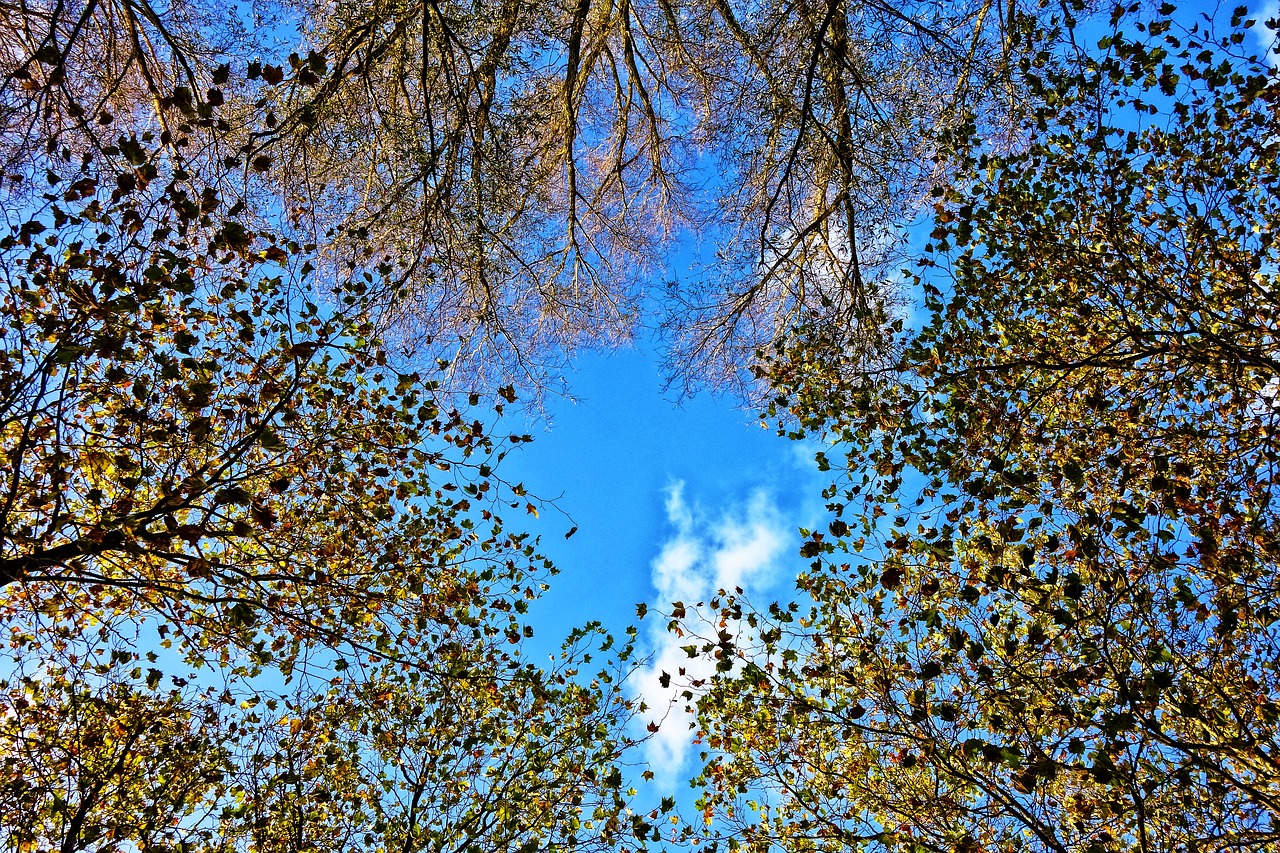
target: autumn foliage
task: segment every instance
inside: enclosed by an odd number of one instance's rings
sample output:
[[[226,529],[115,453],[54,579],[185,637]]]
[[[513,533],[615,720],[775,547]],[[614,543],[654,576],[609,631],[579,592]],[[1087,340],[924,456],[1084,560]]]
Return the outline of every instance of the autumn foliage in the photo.
[[[0,499],[0,616],[8,655],[0,676],[0,838],[20,851],[116,848],[304,850],[331,844],[372,849],[528,849],[572,839],[588,847],[635,835],[617,770],[629,708],[613,681],[627,665],[628,649],[588,688],[576,672],[589,647],[613,641],[591,627],[575,634],[551,667],[532,666],[520,649],[531,630],[521,618],[552,572],[525,534],[507,531],[502,516],[535,510],[522,487],[498,480],[492,468],[523,436],[495,439],[473,409],[427,376],[391,366],[369,319],[366,295],[377,271],[362,270],[320,292],[312,284],[314,249],[251,224],[243,203],[195,175],[209,163],[185,158],[143,133],[31,178],[48,189],[20,211],[0,241],[3,264],[3,495]],[[497,413],[514,397],[504,388]]]
[[[930,244],[915,278],[926,312],[918,330],[899,322],[880,348],[849,349],[818,327],[785,344],[771,363],[791,432],[816,432],[831,443],[818,462],[844,474],[828,489],[829,529],[811,532],[801,553],[813,560],[797,605],[753,613],[732,599],[723,614],[754,626],[755,645],[739,650],[738,665],[695,698],[710,751],[700,783],[707,815],[730,849],[1103,850],[1267,849],[1274,845],[1280,774],[1275,763],[1280,707],[1275,626],[1280,524],[1276,499],[1278,342],[1276,224],[1280,221],[1279,86],[1272,69],[1247,54],[1242,10],[1229,25],[1183,24],[1162,15],[1140,18],[1119,10],[1085,49],[1085,25],[1041,32],[1028,47],[1021,74],[1040,98],[1024,149],[1004,155],[964,131],[949,140],[972,179],[939,189]]]
[[[733,4],[727,0],[257,3],[256,31],[215,2],[62,0],[0,7],[0,638],[0,843],[18,853],[94,851],[504,851],[640,849],[658,839],[729,851],[1143,851],[1272,849],[1280,844],[1277,430],[1280,426],[1280,80],[1247,46],[1271,24],[1174,8],[1043,2]],[[541,503],[502,475],[504,454],[530,439],[498,428],[518,392],[552,389],[576,348],[620,343],[647,324],[661,328],[676,387],[767,388],[767,416],[786,436],[824,441],[817,466],[832,473],[822,530],[804,531],[796,602],[754,607],[735,590],[670,615],[712,677],[661,674],[693,708],[702,756],[697,817],[671,824],[674,797],[644,813],[629,786],[639,704],[624,689],[636,651],[593,624],[574,631],[549,664],[530,661],[527,609],[555,572],[521,524]],[[708,247],[696,275],[654,286],[669,247],[695,233]]]

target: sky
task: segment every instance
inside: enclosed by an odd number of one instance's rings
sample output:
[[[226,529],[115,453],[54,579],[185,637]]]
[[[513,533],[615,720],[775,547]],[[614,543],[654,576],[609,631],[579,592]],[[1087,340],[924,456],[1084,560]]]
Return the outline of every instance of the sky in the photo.
[[[548,401],[549,423],[531,426],[535,441],[506,458],[498,472],[544,499],[554,499],[558,509],[525,522],[542,537],[541,547],[560,569],[545,597],[530,610],[537,651],[552,652],[571,628],[596,619],[620,638],[629,624],[638,626],[640,647],[651,663],[631,680],[632,693],[651,707],[645,719],[663,717],[672,696],[658,685],[659,672],[689,663],[676,638],[665,630],[674,600],[692,606],[711,597],[716,589],[741,586],[754,601],[790,600],[795,576],[808,565],[799,555],[798,527],[815,525],[823,513],[821,490],[826,483],[813,461],[813,446],[779,437],[729,397],[704,394],[678,405],[664,398],[658,356],[643,344],[619,352],[583,355],[569,381],[577,402],[559,398]],[[665,716],[659,732],[645,744],[644,752],[661,790],[674,790],[692,767],[687,720],[678,707]],[[645,619],[637,621],[638,602],[651,608]],[[567,540],[563,534],[576,524],[578,531]]]

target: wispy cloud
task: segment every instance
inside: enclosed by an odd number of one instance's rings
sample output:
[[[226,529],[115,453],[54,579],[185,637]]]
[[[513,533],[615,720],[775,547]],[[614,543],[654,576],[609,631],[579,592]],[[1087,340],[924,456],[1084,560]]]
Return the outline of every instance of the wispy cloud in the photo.
[[[759,489],[713,514],[686,500],[684,482],[669,485],[666,495],[666,515],[670,531],[650,569],[656,593],[647,636],[653,662],[636,680],[636,693],[649,707],[647,719],[660,721],[660,730],[647,742],[647,759],[661,785],[670,788],[692,749],[691,715],[684,710],[685,702],[677,689],[682,681],[711,677],[715,663],[704,656],[691,659],[681,647],[692,641],[666,630],[674,602],[685,607],[689,621],[700,619],[699,605],[714,597],[718,590],[742,589],[749,597],[763,594],[785,577],[784,558],[794,550],[796,523],[786,517],[768,491]],[[668,688],[659,684],[663,672],[672,677]]]

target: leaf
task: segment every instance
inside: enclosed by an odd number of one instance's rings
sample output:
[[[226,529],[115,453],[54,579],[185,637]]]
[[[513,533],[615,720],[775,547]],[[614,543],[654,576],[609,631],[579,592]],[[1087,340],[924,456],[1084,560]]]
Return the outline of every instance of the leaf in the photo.
[[[902,568],[897,565],[890,565],[883,570],[880,576],[880,582],[883,587],[887,589],[896,589],[902,582],[904,575]]]
[[[62,60],[61,53],[54,42],[50,41],[41,45],[32,55],[32,59],[43,64],[53,66],[61,64]]]
[[[215,502],[222,505],[230,504],[243,505],[247,505],[251,502],[252,497],[243,487],[237,486],[229,486],[218,491],[215,495]]]
[[[261,429],[258,439],[260,445],[265,449],[272,452],[281,452],[287,450],[288,446],[270,424],[264,424]]]

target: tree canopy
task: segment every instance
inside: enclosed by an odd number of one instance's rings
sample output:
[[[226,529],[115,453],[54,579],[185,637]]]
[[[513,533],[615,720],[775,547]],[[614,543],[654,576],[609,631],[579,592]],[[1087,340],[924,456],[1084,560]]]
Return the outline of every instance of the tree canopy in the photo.
[[[500,473],[504,454],[529,436],[493,434],[518,391],[546,389],[576,348],[622,341],[646,324],[661,326],[680,387],[758,379],[785,434],[825,439],[827,527],[805,533],[798,602],[755,609],[733,590],[712,601],[714,634],[686,647],[714,661],[716,676],[683,685],[705,745],[699,821],[678,837],[737,850],[1263,850],[1277,845],[1277,459],[1280,86],[1274,68],[1245,48],[1254,22],[1085,3],[747,3],[659,0],[266,2],[230,11],[204,1],[60,0],[0,6],[0,161],[5,220],[0,239],[0,621],[7,647],[0,685],[0,841],[19,850],[449,851],[644,848],[672,803],[633,812],[634,648],[593,624],[574,631],[548,666],[529,661],[527,609],[555,571],[519,523],[540,504]],[[696,235],[706,249],[698,276],[666,283],[665,253]],[[910,221],[932,205],[931,233],[915,246]],[[679,605],[671,627],[697,637]]]
[[[462,850],[642,844],[648,824],[629,815],[621,771],[631,707],[619,686],[632,652],[621,646],[596,674],[578,670],[614,640],[590,625],[574,634],[551,667],[534,666],[521,649],[531,630],[522,617],[553,571],[524,533],[508,532],[502,516],[536,511],[532,497],[493,473],[506,448],[528,437],[493,438],[474,409],[464,415],[428,376],[393,370],[368,318],[369,270],[329,289],[323,305],[309,283],[314,249],[251,226],[242,200],[222,196],[206,162],[171,154],[144,134],[104,145],[91,166],[41,174],[40,203],[13,211],[0,245],[4,286],[1,371],[4,480],[0,509],[0,612],[8,658],[0,672],[0,839],[18,851],[118,849],[309,850],[339,842],[348,849]],[[515,396],[505,388],[498,412]]]
[[[1276,843],[1278,664],[1275,627],[1280,527],[1277,500],[1278,261],[1280,85],[1272,68],[1248,52],[1243,8],[1228,25],[1172,18],[1170,6],[1145,18],[1118,8],[1109,23],[1047,30],[1021,74],[1041,98],[1025,149],[1003,155],[970,131],[953,138],[970,179],[939,188],[930,246],[916,277],[925,313],[918,330],[901,323],[877,353],[848,352],[815,329],[781,346],[770,367],[792,432],[818,432],[832,443],[819,464],[848,472],[826,491],[831,523],[808,537],[802,552],[813,560],[798,603],[753,612],[734,596],[720,603],[724,620],[752,626],[735,657],[712,637],[701,650],[720,653],[722,672],[695,697],[708,752],[700,783],[705,808],[733,849],[1088,850],[1271,849]]]
[[[900,245],[899,227],[916,212],[938,169],[931,129],[972,115],[1007,134],[1021,106],[1006,69],[1016,56],[1023,11],[1018,3],[808,3],[787,6],[728,2],[375,2],[254,4],[254,23],[199,0],[174,4],[78,0],[13,8],[0,99],[5,118],[4,158],[18,167],[45,152],[99,150],[125,129],[150,129],[169,146],[195,140],[217,148],[242,193],[253,187],[254,209],[282,209],[301,243],[318,243],[324,258],[342,263],[374,246],[384,264],[381,328],[396,328],[395,343],[450,362],[455,383],[481,387],[554,385],[555,370],[575,348],[625,340],[641,326],[664,325],[677,383],[738,385],[756,349],[814,313],[828,318],[856,337],[871,334]],[[708,246],[698,274],[672,273],[660,259],[694,233]],[[649,295],[670,291],[659,307]]]

